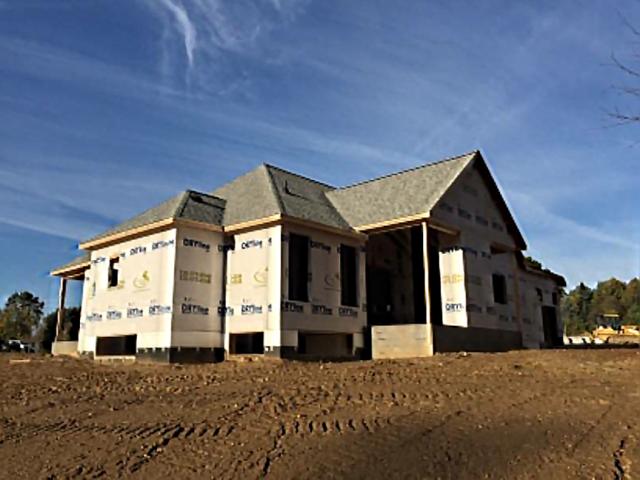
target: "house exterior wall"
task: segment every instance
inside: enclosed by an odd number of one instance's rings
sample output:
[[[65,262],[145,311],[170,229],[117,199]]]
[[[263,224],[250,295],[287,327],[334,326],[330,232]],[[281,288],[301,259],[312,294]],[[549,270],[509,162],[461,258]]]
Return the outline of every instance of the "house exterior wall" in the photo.
[[[366,282],[365,278],[366,262],[365,241],[300,226],[289,226],[285,225],[283,229],[282,242],[282,286],[281,290],[282,310],[282,346],[297,349],[299,333],[340,333],[352,335],[354,351],[364,347],[364,331],[367,324],[366,309]],[[289,286],[289,236],[293,233],[310,237],[309,266],[310,275],[308,285],[309,302],[292,301],[288,298]],[[340,260],[339,248],[342,244],[355,247],[358,254],[357,258],[358,278],[357,307],[341,305]]]
[[[229,350],[229,334],[264,332],[264,345],[270,350],[281,345],[280,319],[281,259],[281,225],[265,229],[258,229],[234,235],[228,238],[228,243],[234,245],[234,249],[229,249],[227,254],[226,283],[225,349]]]
[[[176,228],[151,235],[134,239],[100,249],[91,252],[91,264],[85,275],[82,306],[82,313],[79,336],[79,352],[95,353],[96,337],[102,337],[128,335],[137,335],[137,348],[167,348],[171,346],[174,281],[173,282],[176,256]],[[109,258],[119,256],[119,281],[116,287],[108,287]]]
[[[553,279],[528,273],[518,267],[515,256],[517,248],[514,240],[509,234],[501,214],[481,176],[475,169],[469,169],[451,187],[437,204],[431,214],[433,219],[461,231],[454,243],[463,250],[464,266],[463,278],[466,301],[467,331],[446,325],[434,327],[435,351],[468,350],[496,350],[522,347],[537,348],[544,340],[540,305],[534,305],[535,288],[540,285],[546,293],[545,302],[551,302],[552,292],[558,292],[558,287]],[[507,290],[507,304],[495,303],[492,278],[493,274],[505,275]],[[497,246],[504,253],[495,253]],[[446,311],[442,316],[446,320]]]
[[[461,176],[437,204],[432,213],[433,218],[460,230],[460,234],[456,241],[464,252],[464,279],[467,301],[466,308],[469,327],[513,331],[519,331],[520,327],[516,313],[514,263],[516,246],[514,240],[509,234],[497,207],[479,173],[474,169],[470,169]],[[504,275],[507,281],[507,304],[496,304],[493,299],[492,276],[495,272]],[[499,254],[492,254],[492,245],[500,245],[510,252]]]
[[[563,332],[563,324],[560,316],[559,301],[559,288],[553,279],[537,274],[529,272],[522,272],[520,275],[520,302],[522,314],[522,323],[523,343],[526,348],[539,348],[545,344],[542,310],[542,306],[554,308],[558,321],[556,325],[556,335],[562,338]],[[556,302],[554,305],[554,294],[555,293]],[[538,297],[540,292],[542,298]]]
[[[162,349],[162,361],[183,358],[172,355],[182,350],[229,350],[230,334],[263,333],[265,354],[300,353],[301,337],[308,352],[324,351],[329,355],[350,350],[351,355],[364,348],[367,325],[366,272],[368,255],[370,264],[376,265],[378,255],[392,247],[383,243],[367,251],[364,240],[295,224],[284,224],[230,235],[196,228],[182,226],[92,251],[90,267],[85,274],[78,348],[80,352],[95,353],[97,337],[136,335],[138,354]],[[438,204],[431,216],[435,219],[460,231],[456,238],[440,236],[440,254],[428,260],[440,262],[442,291],[456,283],[455,288],[442,295],[443,325],[412,326],[381,332],[380,355],[392,357],[415,351],[424,354],[423,330],[427,329],[436,351],[475,350],[502,350],[521,347],[539,348],[545,341],[541,306],[554,307],[554,295],[559,290],[554,278],[521,270],[516,263],[516,246],[497,214],[498,210],[478,173],[471,169],[443,198],[445,208]],[[289,238],[293,233],[310,237],[309,257],[308,302],[289,300]],[[341,306],[340,275],[340,245],[353,246],[357,252],[358,285],[357,306]],[[507,303],[494,303],[492,279],[494,272],[504,275],[507,285]],[[109,258],[119,257],[119,284],[108,288]],[[463,309],[447,319],[449,296],[462,298]],[[410,271],[411,263],[409,257],[399,259],[395,269]],[[408,282],[407,303],[411,302],[413,283]],[[558,335],[562,334],[562,323],[557,321]],[[406,351],[401,353],[404,334]]]
[[[95,354],[97,337],[136,335],[138,353],[162,360],[170,359],[173,352],[182,349],[229,349],[229,336],[238,333],[264,333],[265,352],[278,354],[283,347],[294,350],[298,347],[298,333],[346,334],[351,336],[348,343],[353,350],[363,347],[366,322],[366,299],[364,242],[305,228],[276,226],[225,236],[219,232],[182,226],[92,251],[91,264],[85,275],[78,349],[82,352]],[[288,280],[288,235],[292,230],[311,238],[310,259],[311,278],[309,284],[310,301],[302,303],[293,308],[287,298]],[[340,306],[340,275],[339,248],[342,243],[358,248],[358,307]],[[108,287],[109,259],[118,256],[119,281],[116,287]],[[309,337],[309,347],[331,342],[332,336]]]
[[[177,230],[177,234],[175,268],[173,274],[175,280],[173,292],[173,318],[171,326],[171,347],[223,348],[223,283],[224,239],[222,233],[180,226]]]

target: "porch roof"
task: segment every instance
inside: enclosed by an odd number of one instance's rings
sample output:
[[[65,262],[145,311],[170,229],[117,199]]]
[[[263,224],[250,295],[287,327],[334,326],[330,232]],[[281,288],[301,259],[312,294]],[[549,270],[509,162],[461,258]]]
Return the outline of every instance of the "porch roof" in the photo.
[[[82,254],[77,256],[69,262],[52,270],[50,275],[66,278],[75,278],[81,275],[90,265],[90,252],[83,252]]]

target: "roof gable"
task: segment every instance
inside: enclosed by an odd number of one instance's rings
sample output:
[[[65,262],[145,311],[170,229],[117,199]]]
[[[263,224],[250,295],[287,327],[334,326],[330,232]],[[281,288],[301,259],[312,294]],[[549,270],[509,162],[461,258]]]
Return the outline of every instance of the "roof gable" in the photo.
[[[466,154],[382,177],[331,191],[326,194],[337,210],[350,225],[361,228],[378,223],[421,214],[427,215],[441,196],[446,191],[453,181],[474,157],[479,152],[472,152]]]
[[[527,247],[526,242],[498,186],[494,177],[490,171],[488,166],[482,155],[478,153],[472,164],[469,168],[473,167],[477,169],[485,183],[494,202],[501,214],[508,231],[514,239],[517,247],[522,250],[526,250]]]
[[[487,164],[481,154],[478,152],[473,158],[450,184],[433,207],[430,216],[438,218],[445,212],[443,219],[446,223],[453,221],[453,226],[460,220],[463,224],[469,220],[475,224],[489,228],[491,236],[503,237],[495,240],[507,245],[505,236],[509,236],[513,241],[512,245],[520,249],[526,249],[526,243]],[[455,217],[447,218],[448,214]]]

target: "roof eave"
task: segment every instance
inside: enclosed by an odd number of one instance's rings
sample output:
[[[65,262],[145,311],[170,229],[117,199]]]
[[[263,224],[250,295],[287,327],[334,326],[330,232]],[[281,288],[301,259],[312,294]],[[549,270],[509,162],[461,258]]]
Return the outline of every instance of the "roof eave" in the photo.
[[[61,267],[51,271],[49,275],[68,279],[76,279],[82,277],[85,271],[90,268],[90,260],[82,263],[70,266],[65,267]]]
[[[266,228],[277,225],[286,224],[303,226],[347,237],[361,239],[366,239],[367,235],[355,229],[344,229],[314,221],[283,214],[276,214],[258,219],[225,226],[223,230],[226,233],[238,233],[253,230],[259,228]]]
[[[79,247],[85,250],[94,250],[98,248],[103,247],[166,230],[179,226],[193,227],[216,232],[222,232],[223,228],[217,225],[185,219],[169,218],[130,229],[100,238],[81,243]]]

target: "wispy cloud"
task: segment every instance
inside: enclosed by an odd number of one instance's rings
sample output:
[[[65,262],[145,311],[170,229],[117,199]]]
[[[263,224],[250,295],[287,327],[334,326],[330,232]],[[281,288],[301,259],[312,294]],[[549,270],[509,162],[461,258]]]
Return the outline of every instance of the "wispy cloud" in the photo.
[[[170,12],[177,27],[180,31],[183,37],[185,51],[190,68],[193,66],[194,54],[197,44],[197,33],[196,29],[183,5],[177,1],[171,0],[160,0],[160,3]]]
[[[619,233],[612,234],[603,229],[581,223],[571,218],[567,218],[552,211],[544,206],[540,197],[534,197],[518,192],[511,191],[508,195],[514,202],[519,212],[522,212],[523,216],[527,216],[530,221],[533,220],[538,227],[547,227],[556,230],[562,231],[577,239],[578,238],[592,240],[605,245],[610,245],[624,248],[637,252],[640,246],[633,238],[626,238]]]
[[[232,104],[219,105],[217,110],[202,102],[203,97],[165,86],[158,79],[150,78],[117,66],[83,55],[38,43],[4,37],[0,37],[0,53],[16,61],[0,64],[0,71],[5,70],[49,81],[53,80],[76,87],[131,98],[145,103],[154,102],[154,108],[167,109],[166,114],[171,117],[188,118],[195,124],[192,128],[206,130],[208,126],[226,126],[238,131],[237,140],[249,141],[246,132],[251,131],[251,139],[263,147],[279,144],[279,148],[291,147],[310,150],[320,153],[335,154],[360,159],[364,162],[374,160],[381,162],[382,166],[393,167],[419,161],[418,157],[334,134],[325,134],[281,121],[275,121],[255,110]],[[28,104],[14,97],[0,98],[15,107]],[[43,127],[44,119],[37,117],[31,120],[40,121],[39,128]],[[55,123],[46,127],[50,128],[64,128]]]
[[[223,70],[233,68],[233,63],[222,54],[229,53],[236,55],[250,56],[261,50],[259,40],[281,25],[293,21],[306,4],[308,0],[296,0],[263,2],[251,0],[239,0],[231,2],[220,0],[191,0],[187,2],[180,0],[145,0],[146,5],[163,23],[165,32],[160,40],[161,50],[161,66],[167,76],[177,73],[168,71],[167,65],[175,49],[174,40],[181,42],[187,63],[187,80],[189,85],[194,77],[201,79],[200,87],[224,76]],[[222,92],[229,91],[223,84]],[[198,75],[194,75],[197,66]],[[257,54],[254,58],[261,59]]]
[[[551,207],[546,206],[542,196],[536,196],[516,191],[507,191],[507,196],[512,202],[516,214],[529,227],[526,233],[531,247],[532,254],[554,269],[563,273],[567,278],[570,286],[580,282],[593,283],[614,272],[621,277],[627,279],[640,274],[640,230],[636,221],[610,221],[605,223],[593,221],[588,223],[558,213]]]

